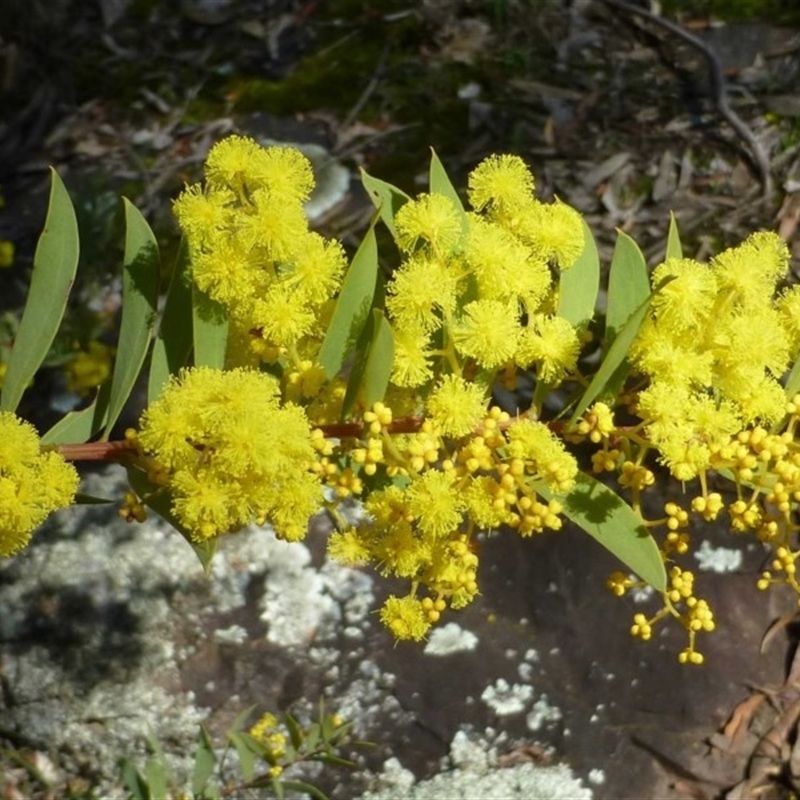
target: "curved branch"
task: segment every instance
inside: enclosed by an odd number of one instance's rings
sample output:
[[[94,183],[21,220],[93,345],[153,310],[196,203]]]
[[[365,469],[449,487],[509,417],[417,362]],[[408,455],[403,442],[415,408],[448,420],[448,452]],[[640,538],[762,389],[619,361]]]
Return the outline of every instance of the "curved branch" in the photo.
[[[642,18],[680,38],[703,55],[707,63],[713,94],[713,101],[720,116],[733,128],[735,132],[747,145],[762,184],[763,196],[768,197],[773,193],[773,181],[768,158],[760,143],[751,130],[730,105],[724,77],[718,57],[708,45],[679,25],[654,14],[645,9],[622,0],[599,0],[604,4]]]

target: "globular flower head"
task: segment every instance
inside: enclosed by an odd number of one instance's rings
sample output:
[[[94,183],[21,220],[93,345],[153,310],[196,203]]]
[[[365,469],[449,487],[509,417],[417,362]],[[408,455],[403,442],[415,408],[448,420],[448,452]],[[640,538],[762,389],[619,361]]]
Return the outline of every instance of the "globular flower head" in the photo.
[[[778,279],[786,274],[789,264],[789,250],[787,244],[778,234],[768,231],[761,231],[753,234],[737,247],[727,249],[713,258],[711,264],[720,292],[730,291],[735,294],[738,302],[747,305],[753,302],[762,303],[771,299]]]
[[[308,197],[314,184],[311,164],[305,156],[294,148],[276,146],[265,148],[249,137],[232,135],[214,145],[207,156],[205,167],[207,180],[212,188],[227,188],[237,192],[242,191],[244,185],[265,190],[272,195],[291,202],[301,203]]]
[[[444,260],[435,256],[419,255],[409,257],[394,274],[388,288],[387,308],[396,325],[410,333],[419,333],[430,334],[442,325],[442,313],[452,312],[456,302],[457,282]]]
[[[76,469],[55,452],[42,452],[39,438],[33,426],[9,412],[0,412],[0,557],[10,556],[27,545],[33,532],[52,511],[71,505],[80,482]]]
[[[426,401],[426,408],[435,426],[444,436],[457,437],[465,436],[474,430],[485,414],[486,406],[486,392],[483,386],[473,383],[469,383],[459,376],[449,375],[443,377]]]
[[[516,230],[517,235],[526,243],[530,245],[536,254],[543,260],[556,262],[561,269],[566,269],[573,265],[583,250],[584,244],[584,226],[580,214],[570,206],[556,199],[553,203],[532,202],[520,215]]]
[[[224,371],[200,367],[186,370],[168,384],[161,396],[144,411],[138,438],[142,447],[165,476],[173,498],[173,513],[194,539],[201,540],[236,530],[249,523],[271,521],[279,536],[289,539],[303,538],[308,519],[317,509],[320,498],[319,479],[310,472],[314,455],[310,426],[302,409],[292,404],[278,405],[276,380],[265,373],[244,369]]]
[[[424,638],[431,625],[421,601],[414,596],[398,597],[392,595],[385,601],[380,613],[381,620],[398,640],[411,640],[418,641]]]
[[[672,258],[655,268],[652,277],[652,285],[657,287],[664,283],[652,299],[652,308],[658,322],[661,336],[671,338],[679,334],[699,331],[706,322],[712,310],[717,292],[717,287],[714,274],[708,266],[688,258]]]
[[[402,206],[396,214],[395,221],[398,245],[407,252],[411,252],[419,245],[429,248],[435,253],[441,256],[447,255],[455,249],[461,238],[463,231],[462,217],[449,198],[440,194],[423,194]]]
[[[469,216],[469,228],[464,247],[464,257],[475,277],[480,298],[507,301],[519,299],[524,302],[529,313],[535,311],[551,289],[552,279],[546,260],[535,255],[531,248],[525,245],[514,235],[497,223],[486,220],[475,213]]]
[[[453,337],[457,350],[463,355],[473,358],[483,367],[487,369],[497,368],[512,358],[516,350],[520,332],[516,309],[513,305],[495,300],[476,300],[464,306],[463,314],[454,329]]]
[[[250,350],[264,362],[273,363],[280,357],[280,348],[302,349],[311,342],[318,348],[324,329],[324,316],[341,283],[347,261],[342,246],[309,230],[303,203],[313,187],[313,174],[309,160],[296,149],[281,146],[263,147],[247,137],[231,136],[214,145],[205,163],[206,186],[188,186],[174,204],[174,209],[188,242],[194,283],[202,292],[224,307],[233,331],[251,331]]]
[[[516,363],[524,366],[535,365],[538,377],[543,381],[550,384],[558,383],[575,370],[580,352],[580,342],[577,331],[568,320],[562,317],[537,314],[531,318],[528,326],[522,331],[514,359]]]
[[[512,155],[492,155],[479,164],[470,174],[468,180],[468,197],[473,208],[480,211],[487,207],[496,210],[511,212],[528,204],[531,200],[534,188],[534,179],[528,167],[520,157]]]
[[[407,506],[409,514],[413,516],[419,528],[423,533],[433,537],[449,536],[461,524],[464,505],[455,488],[455,477],[452,471],[447,472],[431,469],[416,477],[407,491]]]

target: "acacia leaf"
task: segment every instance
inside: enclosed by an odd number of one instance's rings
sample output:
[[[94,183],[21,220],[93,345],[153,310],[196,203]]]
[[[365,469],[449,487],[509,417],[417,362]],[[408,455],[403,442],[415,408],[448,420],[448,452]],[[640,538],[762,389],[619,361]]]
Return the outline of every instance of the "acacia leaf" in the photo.
[[[674,212],[670,212],[670,222],[666,248],[665,259],[674,258],[683,258],[683,250],[681,242],[676,218]]]
[[[558,315],[566,319],[576,327],[581,328],[585,327],[593,317],[599,289],[600,275],[600,267],[598,251],[594,238],[586,222],[582,220],[584,235],[584,244],[582,252],[574,264],[568,268],[560,271],[559,284]]]
[[[368,195],[377,209],[380,218],[391,232],[392,236],[396,239],[396,229],[394,223],[396,213],[411,198],[395,186],[379,179],[371,176],[362,168],[361,173],[362,183]]]
[[[454,187],[444,167],[435,151],[431,147],[431,158],[429,174],[429,189],[432,194],[440,194],[450,199],[459,216],[461,226],[462,236],[466,233],[468,226],[468,219],[461,199],[458,193]]]
[[[127,198],[123,198],[126,231],[123,271],[122,311],[118,343],[111,384],[106,425],[103,438],[107,439],[130,396],[147,354],[157,317],[157,308],[160,267],[160,257],[155,236],[141,213]]]
[[[224,307],[207,296],[192,283],[192,323],[193,345],[193,362],[195,366],[205,366],[221,370],[225,367],[228,333],[228,322],[227,313]]]
[[[579,471],[574,488],[565,494],[556,494],[545,488],[538,491],[547,499],[556,498],[563,506],[563,514],[591,536],[616,557],[632,572],[660,592],[666,591],[666,575],[663,561],[655,541],[644,526],[641,518],[618,494],[590,475]]]
[[[15,411],[25,391],[47,355],[62,320],[76,272],[79,256],[79,235],[74,207],[63,183],[55,170],[51,168],[51,185],[46,219],[35,252],[30,286],[24,310],[9,358],[0,399],[0,411]]]
[[[85,443],[106,425],[108,417],[107,411],[110,392],[110,383],[106,382],[99,387],[97,394],[89,406],[81,410],[68,412],[41,437],[41,444],[46,445],[75,444]]]
[[[152,403],[160,394],[171,375],[176,375],[182,367],[186,365],[193,344],[192,307],[192,291],[188,276],[189,263],[187,242],[184,237],[180,244],[172,277],[169,285],[157,335],[153,345],[148,380],[148,402]]]
[[[318,359],[329,380],[336,376],[343,366],[346,356],[356,344],[367,320],[372,306],[377,281],[378,267],[377,243],[374,230],[376,219],[372,223],[353,258],[342,285],[330,323],[319,352]]]

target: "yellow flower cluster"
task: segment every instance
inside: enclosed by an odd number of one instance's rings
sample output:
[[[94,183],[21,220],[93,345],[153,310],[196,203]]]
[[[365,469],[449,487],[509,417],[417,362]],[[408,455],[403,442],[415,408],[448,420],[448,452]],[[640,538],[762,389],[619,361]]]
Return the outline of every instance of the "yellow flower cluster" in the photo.
[[[279,403],[278,382],[266,373],[244,369],[222,371],[209,368],[193,368],[172,379],[159,398],[143,413],[137,440],[149,460],[149,476],[152,483],[167,487],[172,496],[172,513],[196,541],[234,531],[251,522],[272,524],[277,534],[288,541],[304,538],[309,517],[319,509],[322,488],[313,470],[315,451],[309,424],[304,411],[292,403]]]
[[[509,366],[534,367],[540,379],[556,385],[574,370],[581,345],[576,331],[568,321],[555,315],[555,288],[550,267],[569,268],[581,253],[584,242],[582,220],[576,211],[562,203],[542,204],[533,197],[533,177],[522,160],[515,156],[493,156],[481,163],[469,176],[469,197],[475,211],[466,214],[443,194],[424,194],[406,203],[395,216],[396,238],[404,259],[388,286],[387,306],[396,334],[392,381],[399,387],[421,387],[442,372],[432,360],[438,357],[452,374],[461,375],[476,367],[490,373]]]
[[[676,478],[686,481],[710,469],[716,451],[729,442],[731,436],[757,421],[768,426],[784,418],[786,398],[780,381],[800,343],[800,286],[784,292],[776,299],[776,285],[786,274],[789,264],[788,247],[777,234],[760,231],[737,247],[726,250],[706,265],[688,258],[669,259],[655,269],[652,278],[655,293],[650,312],[633,346],[631,357],[637,369],[649,378],[650,386],[638,395],[637,413],[646,424],[647,437]]]
[[[479,591],[476,576],[479,558],[470,545],[477,531],[509,526],[525,536],[561,528],[561,506],[556,500],[542,500],[536,492],[546,486],[557,492],[569,491],[577,473],[577,462],[543,423],[527,419],[513,420],[496,406],[485,412],[467,385],[462,396],[456,389],[461,378],[445,378],[429,401],[430,416],[416,433],[391,437],[384,427],[392,421],[383,403],[365,414],[367,445],[353,451],[355,460],[373,467],[367,474],[378,477],[384,488],[375,488],[364,502],[368,518],[357,528],[346,528],[330,536],[329,553],[333,558],[353,565],[374,563],[383,574],[407,579],[412,586],[406,597],[391,596],[382,607],[381,619],[398,639],[421,639],[448,606],[456,610],[470,603]]]
[[[310,161],[296,149],[276,146],[264,148],[248,137],[230,136],[213,146],[205,163],[206,184],[188,187],[176,201],[173,208],[190,246],[193,279],[198,288],[227,309],[234,337],[250,346],[251,353],[269,363],[288,351],[299,368],[302,359],[317,352],[309,345],[325,334],[319,317],[339,288],[347,261],[340,242],[326,239],[309,230],[303,204],[314,186]],[[309,390],[308,384],[300,383],[301,391]],[[319,390],[319,383],[312,381],[313,388]]]
[[[263,758],[271,765],[269,773],[272,778],[279,776],[283,771],[283,767],[280,763],[286,756],[287,735],[281,730],[279,721],[275,715],[270,713],[264,713],[248,732],[264,749]]]
[[[72,505],[80,478],[75,468],[55,452],[42,452],[38,435],[33,426],[9,412],[0,412],[0,557],[8,557],[27,545],[34,530],[55,510]]]

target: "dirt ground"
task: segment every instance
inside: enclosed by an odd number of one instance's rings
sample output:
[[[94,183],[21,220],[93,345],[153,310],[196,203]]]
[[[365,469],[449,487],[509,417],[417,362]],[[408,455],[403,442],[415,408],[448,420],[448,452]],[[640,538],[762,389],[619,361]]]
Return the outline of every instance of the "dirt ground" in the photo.
[[[132,0],[9,2],[0,25],[0,189],[0,239],[15,243],[16,263],[0,272],[0,312],[18,307],[45,210],[49,164],[56,166],[76,200],[83,241],[84,295],[108,290],[116,267],[116,194],[133,197],[165,242],[176,240],[168,204],[185,182],[196,180],[210,144],[229,131],[324,147],[352,176],[345,192],[314,224],[354,244],[371,212],[357,179],[360,166],[410,192],[421,190],[429,146],[439,154],[458,187],[479,159],[492,152],[516,152],[532,165],[541,197],[558,196],[585,214],[608,264],[617,228],[632,234],[653,264],[664,251],[669,214],[675,213],[687,253],[703,258],[761,228],[777,230],[788,240],[800,267],[800,31],[763,20],[715,25],[689,14],[680,22],[712,51],[724,77],[726,97],[753,136],[750,141],[735,131],[722,113],[708,60],[697,46],[619,3],[450,0],[425,2],[186,0],[173,4]],[[793,598],[757,593],[753,584],[762,567],[760,548],[716,529],[702,534],[711,544],[739,550],[743,559],[733,572],[702,576],[721,623],[709,640],[702,669],[679,667],[670,635],[644,646],[627,633],[634,607],[607,595],[603,582],[615,563],[577,529],[530,541],[503,534],[482,546],[482,597],[457,620],[481,642],[475,650],[432,661],[417,647],[395,646],[375,627],[357,644],[337,643],[353,683],[364,660],[392,678],[393,710],[372,723],[368,735],[380,745],[368,759],[374,772],[391,753],[420,779],[433,773],[467,720],[475,731],[501,730],[504,757],[566,762],[585,780],[597,768],[605,775],[592,789],[599,798],[791,797],[799,789],[796,745],[800,687],[792,624],[777,627],[764,648],[761,641],[772,622],[795,613]],[[237,706],[317,696],[326,686],[325,670],[273,652],[258,640],[232,651],[212,639],[180,665],[177,686],[194,694],[221,727]],[[557,711],[535,728],[526,715],[503,715],[474,700],[500,679],[512,686],[528,683]],[[42,643],[27,635],[0,643],[0,656],[16,657]],[[40,393],[26,411],[45,423],[54,413]],[[322,787],[343,798],[365,787],[346,781]],[[235,623],[257,633],[247,603]],[[0,563],[0,587],[18,573]],[[61,646],[78,658],[81,637]],[[12,734],[0,716],[0,745]],[[28,745],[47,750],[48,743],[29,736]],[[72,335],[86,334],[86,323],[78,321]],[[42,392],[59,391],[55,376]],[[759,168],[759,150],[769,170]]]

